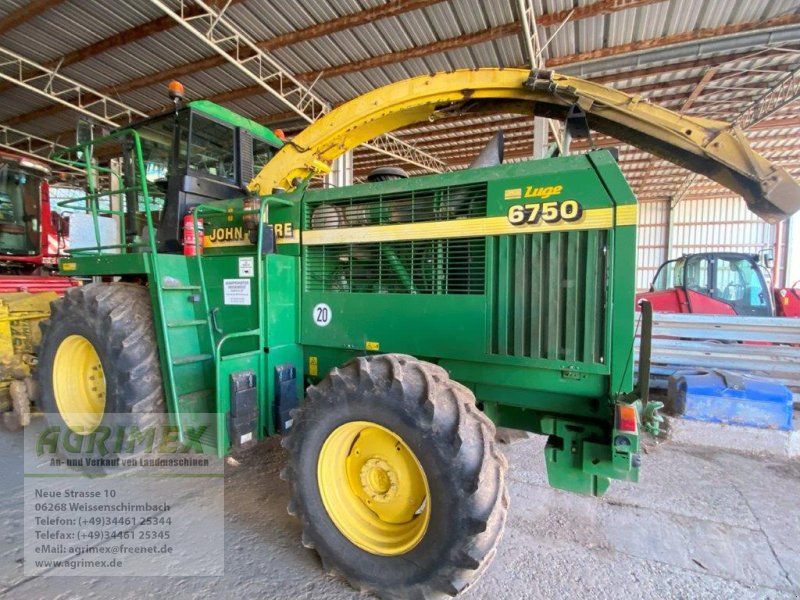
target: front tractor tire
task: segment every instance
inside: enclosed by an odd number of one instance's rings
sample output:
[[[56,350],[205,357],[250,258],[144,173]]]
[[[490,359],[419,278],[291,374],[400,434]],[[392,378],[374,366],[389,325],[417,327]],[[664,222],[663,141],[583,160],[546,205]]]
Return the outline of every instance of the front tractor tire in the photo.
[[[325,570],[343,576],[354,588],[388,599],[453,597],[473,583],[492,561],[505,524],[508,502],[505,480],[507,461],[494,445],[495,426],[476,406],[471,391],[450,379],[443,368],[405,355],[391,354],[355,358],[308,390],[306,403],[294,413],[292,430],[282,443],[289,451],[289,462],[283,476],[290,481],[292,498],[288,510],[302,521],[304,545],[318,551]]]
[[[156,415],[164,412],[164,400],[149,293],[146,287],[122,283],[94,283],[71,289],[61,298],[51,303],[51,318],[41,323],[42,339],[39,354],[39,378],[42,410],[76,433],[87,434],[95,430],[108,415],[118,413],[137,414],[141,425],[147,425],[147,415]]]

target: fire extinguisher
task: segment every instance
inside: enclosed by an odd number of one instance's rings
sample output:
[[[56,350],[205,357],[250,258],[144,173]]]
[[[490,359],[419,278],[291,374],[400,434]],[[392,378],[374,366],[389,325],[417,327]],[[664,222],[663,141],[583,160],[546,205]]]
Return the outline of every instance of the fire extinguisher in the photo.
[[[184,217],[183,222],[183,252],[185,256],[196,256],[196,246],[199,247],[199,253],[203,255],[204,233],[203,218],[197,218],[197,245],[195,242],[195,234],[193,213],[194,209],[192,207]]]

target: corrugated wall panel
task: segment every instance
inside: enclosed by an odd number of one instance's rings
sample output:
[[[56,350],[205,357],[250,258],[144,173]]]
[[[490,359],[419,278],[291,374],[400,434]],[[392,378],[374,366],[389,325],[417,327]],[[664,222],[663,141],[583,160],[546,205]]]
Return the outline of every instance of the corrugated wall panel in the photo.
[[[775,227],[763,221],[748,210],[743,200],[736,197],[699,200],[689,200],[682,202],[676,207],[673,221],[671,259],[688,253],[730,251],[736,252],[755,253],[766,248],[775,247]]]
[[[664,201],[643,203],[639,204],[639,223],[637,239],[637,264],[636,285],[639,290],[647,289],[659,265],[665,262],[666,240],[668,217],[668,203]]]
[[[776,228],[751,213],[742,199],[737,197],[682,201],[674,210],[669,253],[667,257],[667,234],[669,227],[669,210],[667,201],[644,202],[639,205],[639,220],[637,250],[637,289],[646,290],[653,278],[659,265],[666,260],[679,257],[683,254],[726,251],[748,253],[757,253],[768,248],[775,249]]]

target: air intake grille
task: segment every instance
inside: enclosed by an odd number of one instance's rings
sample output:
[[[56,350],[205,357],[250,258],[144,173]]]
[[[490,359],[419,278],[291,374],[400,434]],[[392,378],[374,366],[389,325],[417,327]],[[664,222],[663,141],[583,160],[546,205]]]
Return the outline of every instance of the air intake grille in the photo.
[[[380,242],[357,244],[304,246],[305,291],[377,293],[438,294],[484,294],[485,270],[485,238],[462,239],[457,239],[392,242]]]
[[[307,203],[304,224],[306,229],[325,229],[347,227],[354,227],[449,220],[459,218],[486,216],[487,183],[483,182],[466,185],[416,190],[343,199],[319,204]]]
[[[491,237],[488,241],[494,276],[490,287],[492,296],[490,354],[593,363],[602,363],[604,346],[606,282],[606,232],[601,230],[582,231]]]

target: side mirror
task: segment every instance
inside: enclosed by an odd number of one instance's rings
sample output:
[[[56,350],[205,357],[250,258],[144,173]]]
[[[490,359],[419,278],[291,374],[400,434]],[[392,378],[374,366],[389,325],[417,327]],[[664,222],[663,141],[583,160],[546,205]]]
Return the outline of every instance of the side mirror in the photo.
[[[91,121],[79,117],[76,128],[76,144],[80,145],[89,144],[88,149],[88,160],[92,160],[92,151],[93,149],[91,145],[94,139],[94,125]],[[83,153],[79,153],[79,158],[84,159]]]
[[[773,251],[770,249],[761,252],[761,258],[762,262],[767,269],[772,268],[774,262],[774,258]]]

